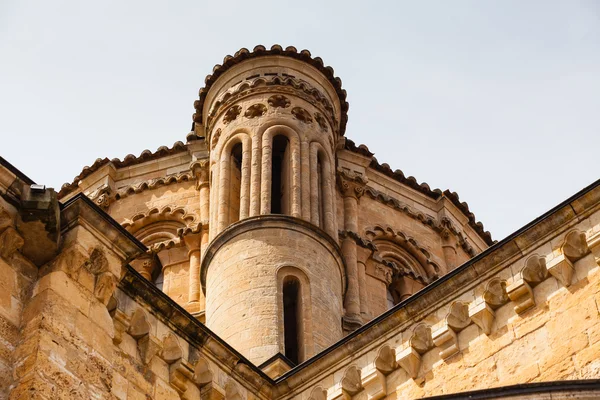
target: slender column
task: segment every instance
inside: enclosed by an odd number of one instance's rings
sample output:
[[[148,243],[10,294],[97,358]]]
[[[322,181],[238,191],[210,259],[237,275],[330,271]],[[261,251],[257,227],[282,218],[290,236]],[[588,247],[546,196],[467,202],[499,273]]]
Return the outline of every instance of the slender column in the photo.
[[[323,157],[323,181],[322,183],[323,187],[322,191],[323,195],[323,207],[324,229],[334,238],[338,237],[335,229],[333,205],[333,176],[329,160]]]
[[[366,183],[362,178],[356,176],[352,177],[340,172],[338,182],[343,196],[344,206],[344,224],[345,234],[342,243],[342,252],[346,265],[346,271],[348,286],[345,299],[345,306],[346,314],[343,321],[345,329],[351,331],[358,328],[362,324],[360,299],[359,276],[357,254],[357,245],[350,233],[358,233],[358,202],[364,191],[364,187]]]
[[[210,220],[209,225],[210,233],[210,237],[211,241],[216,235],[217,229],[218,202],[219,186],[219,164],[215,163],[210,166],[212,174],[210,195],[211,195],[209,207],[210,207]]]
[[[310,199],[311,194],[310,167],[310,151],[309,144],[307,140],[303,140],[301,143],[301,173],[302,205],[301,210],[303,219],[310,222],[311,218]]]
[[[219,193],[217,203],[218,203],[217,228],[216,235],[226,228],[228,223],[229,206],[230,184],[230,168],[231,158],[230,154],[226,153],[222,155],[220,162],[219,183]]]
[[[367,322],[369,315],[367,297],[366,268],[366,264],[362,262],[358,262],[358,277],[359,289],[360,311],[363,322]]]
[[[188,303],[198,303],[200,298],[200,276],[201,254],[201,236],[200,232],[195,234],[190,234],[183,237],[183,238],[188,250],[189,264],[189,284]],[[201,311],[198,309],[198,304],[188,304],[188,307],[192,307],[187,311],[194,312]]]
[[[249,139],[245,139],[242,143],[242,155],[241,178],[240,210],[239,220],[249,217],[250,199],[250,183],[251,179],[250,175],[251,171],[251,144]]]
[[[255,134],[252,138],[252,148],[251,171],[250,198],[250,206],[249,215],[250,217],[259,215],[260,211],[261,187],[261,135]]]
[[[310,146],[310,204],[311,216],[310,220],[315,226],[320,226],[319,215],[319,196],[318,173],[318,148],[316,143],[311,143]]]
[[[291,207],[290,211],[292,217],[300,218],[302,209],[302,195],[301,190],[302,186],[301,181],[302,177],[301,166],[301,150],[299,140],[296,136],[290,139],[291,153],[292,174],[291,179]]]
[[[261,195],[261,199],[260,212],[262,215],[271,213],[271,203],[272,157],[272,134],[268,132],[263,133],[262,148],[262,154]]]
[[[192,312],[201,310],[205,306],[199,304],[203,295],[200,289],[200,269],[202,254],[201,243],[202,239],[208,241],[208,221],[210,217],[209,199],[210,195],[209,174],[209,160],[202,160],[191,163],[190,167],[196,179],[196,188],[199,192],[200,214],[200,223],[196,229],[200,233],[185,236],[184,241],[188,249],[188,255],[190,263],[189,274],[189,290],[188,303],[199,303],[192,307],[199,308],[198,310],[188,310]]]

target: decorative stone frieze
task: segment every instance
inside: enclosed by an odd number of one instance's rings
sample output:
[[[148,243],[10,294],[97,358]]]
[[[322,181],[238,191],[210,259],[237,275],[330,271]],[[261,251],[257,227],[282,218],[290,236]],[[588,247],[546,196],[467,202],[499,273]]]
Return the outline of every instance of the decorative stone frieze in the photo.
[[[273,95],[269,97],[268,102],[269,106],[273,107],[274,108],[288,108],[291,104],[291,102],[286,96],[282,95]]]
[[[246,111],[245,110],[244,116],[249,119],[251,119],[263,116],[267,111],[267,107],[263,104],[259,103],[251,105]]]
[[[228,109],[223,118],[223,123],[227,125],[233,121],[238,117],[241,112],[241,107],[238,105],[234,105]]]
[[[291,112],[294,117],[298,120],[303,123],[310,124],[313,122],[313,119],[309,112],[303,108],[299,107],[294,107]]]

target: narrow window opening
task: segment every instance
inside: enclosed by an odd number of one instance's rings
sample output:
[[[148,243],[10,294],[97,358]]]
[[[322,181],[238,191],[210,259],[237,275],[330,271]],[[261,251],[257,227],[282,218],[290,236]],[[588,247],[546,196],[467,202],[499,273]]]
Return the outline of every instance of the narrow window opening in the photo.
[[[297,365],[300,361],[301,345],[301,308],[300,283],[295,277],[287,277],[283,283],[283,301],[285,356]]]
[[[164,273],[161,271],[159,275],[157,277],[155,281],[155,286],[162,291],[163,290],[164,280]]]
[[[240,209],[241,183],[242,148],[242,143],[237,143],[232,149],[231,153],[230,178],[230,213],[229,218],[230,224],[239,221]]]
[[[289,162],[288,139],[284,136],[279,135],[274,137],[272,149],[272,166],[271,199],[271,213],[276,214],[282,214],[286,213],[288,204],[287,191],[288,193],[289,169]]]

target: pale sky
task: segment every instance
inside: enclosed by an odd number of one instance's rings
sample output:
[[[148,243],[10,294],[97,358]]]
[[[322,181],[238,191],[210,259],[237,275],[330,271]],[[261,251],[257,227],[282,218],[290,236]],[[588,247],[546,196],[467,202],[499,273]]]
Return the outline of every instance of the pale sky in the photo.
[[[278,44],[309,50],[334,68],[348,94],[350,106],[346,136],[358,143],[367,144],[379,161],[429,184],[433,188],[455,190],[498,241],[600,177],[600,0],[391,1],[135,1],[50,1],[0,0],[0,154],[35,181],[58,189],[98,157],[119,158],[183,140],[190,129],[193,103],[213,65],[243,47]]]

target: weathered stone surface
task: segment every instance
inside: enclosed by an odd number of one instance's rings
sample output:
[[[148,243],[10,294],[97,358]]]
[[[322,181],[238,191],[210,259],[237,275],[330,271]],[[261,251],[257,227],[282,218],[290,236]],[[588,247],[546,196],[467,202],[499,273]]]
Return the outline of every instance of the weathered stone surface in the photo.
[[[492,241],[455,193],[434,190],[377,161],[368,150],[343,137],[347,105],[341,83],[321,61],[295,49],[257,47],[253,52],[243,50],[218,65],[200,95],[188,143],[118,160],[99,160],[61,191],[62,206],[57,205],[51,190],[44,192],[0,160],[0,399],[241,399],[410,399],[518,384],[599,378],[600,369],[600,184],[594,185],[486,252]],[[256,365],[279,353],[295,358],[270,380]],[[55,213],[41,218],[32,204]],[[572,388],[556,398],[582,396]],[[536,393],[540,399],[554,398],[554,394]]]

